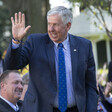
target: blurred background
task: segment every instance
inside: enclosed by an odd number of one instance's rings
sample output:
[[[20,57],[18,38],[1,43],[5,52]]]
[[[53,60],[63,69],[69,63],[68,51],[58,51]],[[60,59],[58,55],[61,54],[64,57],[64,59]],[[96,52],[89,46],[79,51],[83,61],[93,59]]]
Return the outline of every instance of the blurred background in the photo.
[[[90,40],[91,40],[93,47],[93,51],[95,59],[97,80],[104,85],[106,84],[108,72],[108,66],[112,59],[112,0],[0,0],[0,51],[2,54],[2,58],[3,60],[6,53],[7,48],[11,40],[12,35],[11,32],[11,24],[10,19],[14,14],[15,13],[20,11],[26,14],[26,26],[31,25],[32,26],[28,34],[35,33],[46,33],[47,31],[47,24],[46,15],[48,10],[56,6],[61,5],[65,6],[71,10],[73,14],[73,23],[71,28],[69,32],[74,35],[76,35],[81,36]],[[24,75],[27,71],[28,73],[28,66],[22,70],[21,71],[22,75]]]

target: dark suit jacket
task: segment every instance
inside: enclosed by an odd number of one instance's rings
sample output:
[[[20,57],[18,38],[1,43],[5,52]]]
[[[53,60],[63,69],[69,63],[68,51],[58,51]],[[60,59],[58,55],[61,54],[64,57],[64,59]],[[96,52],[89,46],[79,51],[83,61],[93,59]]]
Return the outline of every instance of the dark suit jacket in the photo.
[[[16,112],[9,104],[2,99],[0,97],[0,112]],[[21,107],[22,105],[22,103],[20,101],[18,106]],[[19,112],[19,111],[18,110],[18,112]]]
[[[109,64],[109,66],[108,71],[109,69],[108,76],[108,82],[110,82],[111,81],[112,83],[112,60]]]
[[[103,91],[101,85],[100,84],[98,85],[99,89],[99,99],[102,103],[105,108],[108,112],[112,112],[112,104],[107,101],[103,93]]]
[[[55,67],[55,61],[54,44],[50,39],[48,35],[49,34],[33,34],[28,37],[28,38],[24,45],[25,46],[20,45],[20,47],[15,50],[11,48],[11,44],[9,47],[5,59],[5,63],[6,69],[18,69],[22,68],[26,65],[29,64],[30,79],[28,89],[26,93],[23,105],[23,112],[53,112],[53,106],[54,100],[57,90],[56,74]],[[90,41],[81,37],[74,36],[69,34],[70,40],[71,59],[72,61],[72,70],[73,86],[75,95],[76,103],[76,104],[79,110],[79,112],[96,112],[97,108],[97,97],[96,81],[95,72],[95,65],[92,50],[92,46]]]

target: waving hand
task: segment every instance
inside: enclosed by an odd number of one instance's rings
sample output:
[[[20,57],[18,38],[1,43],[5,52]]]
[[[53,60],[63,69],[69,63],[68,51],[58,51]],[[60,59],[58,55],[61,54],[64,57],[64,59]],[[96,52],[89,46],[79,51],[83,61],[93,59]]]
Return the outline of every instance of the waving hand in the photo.
[[[15,13],[15,21],[13,17],[11,17],[12,27],[12,34],[14,39],[18,40],[22,40],[26,34],[28,30],[29,30],[31,26],[30,25],[26,27],[25,26],[25,15],[20,12],[18,13],[19,14]],[[16,43],[16,42],[15,41],[15,43]]]

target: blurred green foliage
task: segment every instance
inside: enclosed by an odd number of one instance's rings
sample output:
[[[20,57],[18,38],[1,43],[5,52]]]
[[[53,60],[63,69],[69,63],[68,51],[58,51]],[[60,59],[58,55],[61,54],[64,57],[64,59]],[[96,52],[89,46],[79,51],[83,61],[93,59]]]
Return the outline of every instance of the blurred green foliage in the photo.
[[[11,25],[10,18],[10,14],[7,8],[8,7],[3,6],[5,5],[0,5],[0,51],[2,52],[8,47],[10,39],[9,37],[11,36],[11,32],[10,34],[11,30]]]
[[[72,5],[75,6],[75,3],[79,3],[80,5],[80,10],[83,11],[86,9],[90,11],[99,22],[100,23],[97,23],[102,25],[102,27],[98,25],[97,26],[95,22],[95,25],[101,29],[104,28],[108,37],[111,39],[112,39],[112,30],[111,32],[112,26],[110,29],[108,26],[106,21],[107,21],[104,14],[106,11],[106,15],[107,13],[108,15],[112,20],[112,0],[67,0],[69,1],[74,4]]]
[[[112,0],[67,0],[73,3],[77,2],[80,3],[81,9],[82,10],[86,8],[90,8],[88,7],[92,6],[97,9],[100,8],[104,10],[109,12],[110,13],[111,12],[111,8]]]

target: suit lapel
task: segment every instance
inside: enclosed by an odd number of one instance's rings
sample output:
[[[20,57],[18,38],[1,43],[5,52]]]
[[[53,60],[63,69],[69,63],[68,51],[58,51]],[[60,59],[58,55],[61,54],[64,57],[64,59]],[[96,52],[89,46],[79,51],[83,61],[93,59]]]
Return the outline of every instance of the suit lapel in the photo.
[[[7,111],[11,112],[15,112],[15,110],[6,102],[2,99],[0,97],[0,108],[2,105],[2,107],[0,110],[1,112],[1,109],[3,110],[4,109],[4,112]],[[4,105],[4,108],[3,107]]]
[[[54,47],[54,43],[49,39],[51,38],[47,37],[49,38],[47,42],[46,43],[46,50],[47,54],[50,67],[52,75],[51,77],[54,84],[57,89],[56,73],[55,66],[55,56]]]
[[[70,39],[70,46],[71,54],[71,58],[72,62],[71,60],[72,68],[72,73],[73,87],[75,85],[77,73],[77,68],[78,64],[77,66],[78,60],[78,48],[77,43],[75,39],[76,38],[71,35],[69,35]]]
[[[72,68],[72,73],[73,85],[74,87],[76,80],[75,82],[77,73],[77,68],[78,64],[77,66],[78,58],[78,48],[77,43],[75,39],[75,37],[73,37],[73,36],[69,34],[70,40],[70,46],[71,54],[71,58],[72,62],[71,60]],[[55,56],[54,47],[54,43],[50,40],[49,36],[48,38],[49,38],[47,42],[46,43],[46,50],[48,58],[48,59],[50,66],[52,74],[52,76],[51,76],[53,80],[55,87],[57,88],[56,76],[55,65]]]

